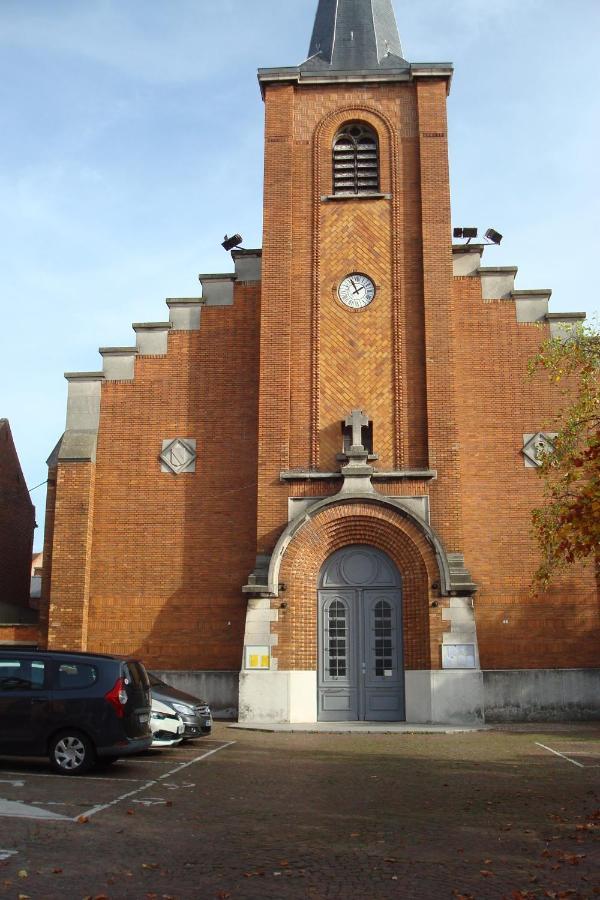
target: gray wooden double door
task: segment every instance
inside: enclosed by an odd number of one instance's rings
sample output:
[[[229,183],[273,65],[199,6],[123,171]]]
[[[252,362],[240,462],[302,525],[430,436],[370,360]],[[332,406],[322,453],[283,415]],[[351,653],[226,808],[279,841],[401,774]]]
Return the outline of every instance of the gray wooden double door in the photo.
[[[336,552],[325,563],[320,573],[318,596],[319,623],[318,715],[319,721],[403,721],[405,717],[402,641],[402,607],[401,578],[395,566],[385,553],[366,545],[352,545]]]

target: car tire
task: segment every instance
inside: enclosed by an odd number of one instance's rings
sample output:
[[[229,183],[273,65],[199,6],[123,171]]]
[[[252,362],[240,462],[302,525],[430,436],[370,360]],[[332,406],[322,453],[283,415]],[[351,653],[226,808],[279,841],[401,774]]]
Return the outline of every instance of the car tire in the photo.
[[[94,765],[96,758],[94,748],[90,740],[82,733],[76,730],[64,730],[52,738],[49,748],[49,757],[52,768],[59,774],[73,776],[85,773]]]

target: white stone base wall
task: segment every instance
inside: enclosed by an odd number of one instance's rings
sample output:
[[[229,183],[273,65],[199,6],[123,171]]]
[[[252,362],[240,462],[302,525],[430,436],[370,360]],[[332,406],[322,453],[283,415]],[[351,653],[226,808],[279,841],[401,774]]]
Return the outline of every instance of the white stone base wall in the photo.
[[[420,671],[405,671],[406,722],[416,724],[423,723],[446,724],[481,724],[484,720],[484,701],[482,672],[478,670],[418,670]]]
[[[317,722],[317,674],[313,671],[272,671],[241,671],[240,679],[239,722],[293,724]],[[483,721],[483,690],[482,673],[478,671],[410,671],[406,674],[406,721],[410,723],[479,724]]]
[[[239,708],[238,721],[243,722],[294,724],[317,722],[317,674],[313,671],[254,671],[240,671]]]
[[[590,669],[487,670],[483,673],[486,719],[490,723],[515,722],[600,721],[600,668]]]

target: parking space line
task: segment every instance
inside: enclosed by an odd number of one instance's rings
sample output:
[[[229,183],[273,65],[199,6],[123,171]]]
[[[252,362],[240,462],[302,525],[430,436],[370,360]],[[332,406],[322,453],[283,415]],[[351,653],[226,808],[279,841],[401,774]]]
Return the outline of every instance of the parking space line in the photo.
[[[537,746],[543,748],[551,753],[564,759],[576,766],[580,768],[588,768],[581,763],[577,761],[572,759],[559,751],[555,750],[552,748],[538,742],[535,742]]]
[[[105,782],[112,781],[133,782],[137,783],[143,781],[143,778],[136,778],[104,776],[91,776],[81,775],[77,777],[77,782],[88,781],[98,781]],[[64,775],[49,773],[37,773],[29,772],[25,773],[11,772],[5,772],[2,774],[12,775],[16,775],[22,778],[26,779],[30,777],[39,778],[47,778],[64,780]]]
[[[165,778],[169,778],[195,763],[199,762],[216,753],[236,743],[234,740],[223,744],[189,761],[178,766],[156,779],[150,780],[140,787],[126,793],[107,803],[98,805],[80,814],[71,820],[75,822],[79,821],[83,818],[88,819],[100,812],[112,807],[125,800],[130,798],[155,785]]]

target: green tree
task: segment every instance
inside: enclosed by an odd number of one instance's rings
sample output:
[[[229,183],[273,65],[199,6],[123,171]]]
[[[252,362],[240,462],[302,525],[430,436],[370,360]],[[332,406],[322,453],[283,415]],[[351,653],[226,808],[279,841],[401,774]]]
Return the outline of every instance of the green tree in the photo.
[[[600,572],[600,332],[597,326],[583,324],[571,327],[563,338],[555,338],[544,342],[538,354],[530,363],[530,374],[544,369],[552,382],[558,384],[566,379],[568,383],[562,393],[566,404],[556,417],[554,430],[559,431],[552,450],[543,454],[539,473],[544,483],[544,504],[533,511],[533,527],[541,552],[542,560],[533,581],[539,586],[546,586],[554,573],[579,560],[592,559],[598,576]]]

